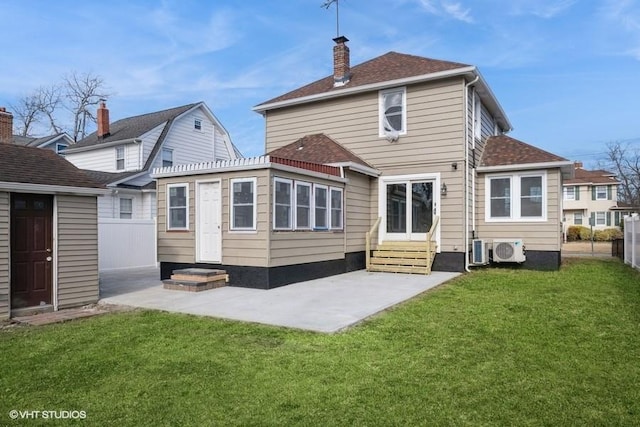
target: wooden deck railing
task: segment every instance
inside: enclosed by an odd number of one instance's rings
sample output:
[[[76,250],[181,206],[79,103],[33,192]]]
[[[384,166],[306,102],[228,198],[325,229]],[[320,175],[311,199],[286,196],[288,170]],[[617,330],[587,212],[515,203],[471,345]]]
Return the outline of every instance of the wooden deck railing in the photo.
[[[439,216],[434,216],[432,224],[429,231],[426,237],[427,249],[428,261],[429,259],[428,266],[428,272],[431,268],[431,261],[435,255],[431,252],[438,250],[432,244],[434,234],[439,222]]]
[[[382,218],[378,217],[376,221],[372,227],[371,227],[370,231],[366,233],[366,270],[369,271],[370,269],[371,245],[371,237],[373,236],[377,229],[380,223]]]

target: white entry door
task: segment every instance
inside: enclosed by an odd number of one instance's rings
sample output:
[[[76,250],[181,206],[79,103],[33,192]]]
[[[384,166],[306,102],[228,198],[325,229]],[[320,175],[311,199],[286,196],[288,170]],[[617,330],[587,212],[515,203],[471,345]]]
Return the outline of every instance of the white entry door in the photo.
[[[215,182],[199,182],[197,185],[197,221],[196,225],[197,241],[197,262],[221,262],[221,196],[220,181]]]

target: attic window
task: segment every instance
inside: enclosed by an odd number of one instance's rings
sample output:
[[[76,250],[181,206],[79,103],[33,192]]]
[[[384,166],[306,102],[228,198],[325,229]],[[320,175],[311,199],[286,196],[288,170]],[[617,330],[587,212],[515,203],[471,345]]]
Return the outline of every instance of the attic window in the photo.
[[[201,131],[202,129],[202,123],[201,119],[194,119],[194,130]]]
[[[125,147],[123,146],[118,146],[120,147],[116,147],[115,151],[116,155],[116,170],[124,170],[125,168]]]
[[[400,135],[406,134],[406,88],[396,88],[379,92],[379,137],[396,138]]]
[[[162,167],[169,167],[173,166],[173,150],[164,148],[162,150]]]

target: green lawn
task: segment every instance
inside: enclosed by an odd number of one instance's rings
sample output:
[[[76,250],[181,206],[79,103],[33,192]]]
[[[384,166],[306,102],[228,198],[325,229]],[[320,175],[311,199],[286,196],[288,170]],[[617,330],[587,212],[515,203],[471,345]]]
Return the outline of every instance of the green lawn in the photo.
[[[474,425],[640,425],[640,274],[615,260],[571,260],[558,272],[537,272],[496,269],[472,272],[340,334],[328,335],[184,315],[145,311],[110,314],[51,326],[10,328],[0,331],[0,425],[58,425],[49,420],[10,421],[9,410],[86,410],[86,419],[77,424],[106,426],[175,425]]]

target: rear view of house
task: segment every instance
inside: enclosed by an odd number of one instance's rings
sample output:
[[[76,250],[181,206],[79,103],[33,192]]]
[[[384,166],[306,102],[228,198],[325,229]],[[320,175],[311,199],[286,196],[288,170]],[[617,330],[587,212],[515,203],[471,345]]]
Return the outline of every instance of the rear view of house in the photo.
[[[0,318],[6,318],[24,312],[55,310],[97,302],[99,295],[98,272],[97,198],[106,192],[101,185],[94,182],[84,173],[52,151],[0,143]],[[0,120],[6,119],[5,113],[0,115]]]
[[[382,271],[428,272],[434,270],[461,271],[493,261],[508,262],[529,268],[554,269],[560,265],[562,179],[572,175],[572,162],[505,135],[512,127],[500,104],[476,66],[391,52],[351,67],[346,37],[334,38],[334,74],[257,105],[254,110],[264,116],[266,123],[266,156],[241,163],[215,163],[157,169],[159,206],[159,240],[159,256],[165,277],[171,268],[194,265],[215,265],[230,270],[230,280],[260,267],[268,279],[257,278],[235,282],[247,286],[268,287],[361,268]],[[207,261],[199,251],[207,240],[204,204],[220,219],[212,228],[217,240],[215,260]],[[214,196],[199,192],[199,184],[208,181],[216,182]],[[502,256],[504,247],[519,250],[518,257]],[[476,243],[487,256],[472,257]],[[335,173],[321,167],[336,168]]]

